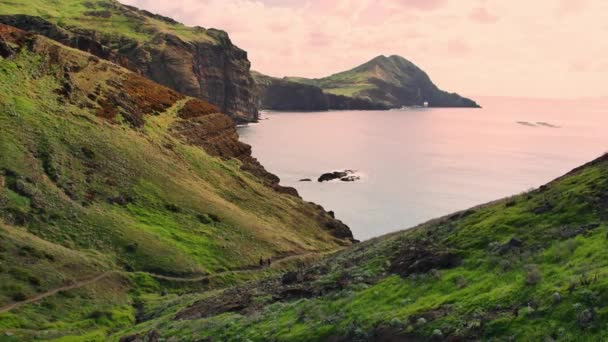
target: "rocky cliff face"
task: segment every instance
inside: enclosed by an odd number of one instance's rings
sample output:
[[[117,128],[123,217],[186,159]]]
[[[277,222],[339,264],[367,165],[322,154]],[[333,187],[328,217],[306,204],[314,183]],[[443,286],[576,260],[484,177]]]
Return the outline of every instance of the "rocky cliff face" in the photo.
[[[216,105],[237,122],[251,122],[257,120],[257,102],[254,82],[249,72],[250,64],[245,51],[233,45],[225,32],[213,29],[191,28],[193,32],[202,31],[208,39],[188,39],[144,25],[149,20],[164,20],[169,25],[175,25],[172,20],[111,1],[107,1],[104,6],[109,8],[105,15],[88,13],[97,20],[112,20],[113,15],[122,14],[131,20],[141,22],[147,29],[147,39],[138,40],[124,36],[101,34],[93,28],[86,28],[71,26],[64,27],[36,16],[21,14],[0,16],[1,23],[46,36],[61,43],[90,53],[101,58],[109,60],[181,93],[208,101]]]
[[[388,109],[389,107],[381,103],[376,103],[367,99],[350,97],[325,93],[322,89],[316,86],[294,82],[289,80],[276,78],[253,72],[253,75],[257,85],[259,104],[259,108],[269,110],[290,111],[315,111],[338,110],[379,110]]]

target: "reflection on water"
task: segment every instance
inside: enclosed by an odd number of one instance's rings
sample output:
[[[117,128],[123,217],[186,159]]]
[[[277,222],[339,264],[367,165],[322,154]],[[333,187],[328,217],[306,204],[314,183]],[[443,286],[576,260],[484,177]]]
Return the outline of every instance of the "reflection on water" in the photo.
[[[310,113],[265,113],[260,123],[240,128],[241,139],[253,146],[253,154],[272,172],[282,178],[282,184],[296,187],[304,198],[335,211],[337,216],[349,225],[358,239],[365,239],[409,227],[435,217],[539,186],[608,151],[608,136],[605,132],[608,121],[608,100],[566,101],[497,98],[479,98],[484,109],[433,109],[402,111],[349,111]],[[316,179],[326,171],[354,169],[364,175],[361,181],[351,183],[335,182],[323,183],[298,181],[304,178]]]

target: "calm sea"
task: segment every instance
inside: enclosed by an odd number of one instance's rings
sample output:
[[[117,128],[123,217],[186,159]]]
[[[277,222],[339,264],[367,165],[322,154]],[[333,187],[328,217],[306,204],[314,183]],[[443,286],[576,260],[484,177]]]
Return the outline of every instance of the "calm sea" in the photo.
[[[241,139],[253,146],[253,153],[269,170],[281,177],[283,185],[296,187],[304,199],[321,204],[350,226],[356,238],[364,239],[411,227],[432,218],[537,187],[608,151],[608,100],[546,100],[502,98],[477,98],[483,109],[427,109],[392,111],[345,111],[308,113],[264,112],[260,123],[239,128]],[[333,182],[298,182],[303,178],[317,179],[325,171],[355,169],[363,178],[356,183]]]

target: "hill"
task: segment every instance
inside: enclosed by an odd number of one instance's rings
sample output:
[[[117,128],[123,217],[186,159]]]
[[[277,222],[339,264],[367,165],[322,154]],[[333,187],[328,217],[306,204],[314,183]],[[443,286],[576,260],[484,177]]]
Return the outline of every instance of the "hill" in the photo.
[[[122,332],[129,335],[179,336],[187,340],[211,339],[266,341],[443,341],[508,340],[599,341],[607,338],[605,327],[608,317],[608,205],[608,157],[604,156],[538,189],[440,218],[410,229],[361,243],[318,262],[265,280],[227,289],[213,294],[202,294],[179,303],[165,302],[162,312],[137,328]]]
[[[169,18],[157,15],[122,4],[115,0],[65,0],[55,1],[37,0],[31,1],[18,0],[0,3],[0,22],[14,27],[44,35],[61,43],[90,53],[118,64],[181,93],[211,102],[238,122],[257,121],[257,102],[254,82],[249,73],[250,65],[246,52],[232,44],[226,32],[220,30],[197,27],[188,27]]]
[[[259,108],[270,110],[289,111],[287,110],[302,111],[352,110],[384,110],[390,108],[386,105],[381,103],[375,103],[367,99],[332,94],[324,92],[322,89],[312,84],[307,84],[298,82],[294,82],[286,78],[281,79],[272,77],[256,72],[252,72],[258,90]]]
[[[426,73],[414,64],[402,57],[393,55],[389,57],[379,56],[353,69],[332,75],[326,78],[314,79],[309,79],[297,77],[287,77],[287,81],[320,87],[325,93],[355,98],[360,98],[392,108],[404,106],[421,106],[426,102],[432,107],[479,107],[474,101],[460,96],[454,93],[449,93],[441,90],[434,84]]]
[[[167,293],[182,291],[181,279],[200,279],[186,286],[214,286],[215,282],[233,282],[251,275],[240,271],[255,270],[260,257],[282,258],[295,255],[323,253],[352,243],[351,230],[319,206],[301,200],[294,189],[281,187],[277,177],[267,172],[251,155],[251,147],[240,142],[233,121],[210,103],[175,92],[126,69],[87,53],[64,46],[52,40],[0,24],[0,281],[0,336],[28,340],[36,337],[50,339],[74,335],[76,340],[106,340],[108,333],[119,327],[129,327],[136,322],[141,298],[150,289]],[[222,275],[210,281],[207,276]]]

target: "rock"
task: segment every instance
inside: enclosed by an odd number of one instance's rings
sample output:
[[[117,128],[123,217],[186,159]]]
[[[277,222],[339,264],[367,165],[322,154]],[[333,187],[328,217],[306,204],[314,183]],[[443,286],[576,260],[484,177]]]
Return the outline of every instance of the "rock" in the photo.
[[[514,237],[507,242],[507,243],[494,247],[496,252],[499,254],[505,254],[510,251],[516,248],[519,248],[523,246],[523,241],[518,238]]]
[[[327,173],[322,174],[318,179],[318,182],[322,182],[335,180],[338,179],[344,182],[354,182],[352,181],[360,180],[360,176],[354,175],[355,171],[351,170],[345,170],[343,171],[335,171]]]
[[[289,285],[302,281],[302,277],[300,273],[298,272],[291,271],[289,272],[284,273],[281,279],[283,285]]]
[[[575,227],[568,227],[570,226],[558,228],[556,234],[559,238],[563,239],[567,239],[583,234],[587,232],[596,229],[601,225],[598,223],[591,223],[589,224],[583,225]]]
[[[157,330],[152,330],[144,334],[135,334],[122,337],[119,340],[119,342],[158,342],[161,340],[161,336]]]
[[[360,180],[360,176],[356,176],[353,175],[349,176],[340,178],[341,181],[346,182],[353,182],[359,180]]]
[[[553,209],[553,205],[550,203],[547,202],[533,209],[533,213],[538,215],[543,214],[552,210]]]
[[[427,320],[423,317],[421,317],[416,320],[416,325],[421,326],[427,323]]]
[[[434,269],[438,270],[456,267],[461,263],[462,259],[457,253],[446,248],[425,243],[418,243],[418,245],[412,245],[403,246],[391,261],[391,265],[389,271],[400,275],[406,277],[412,274],[426,273]]]
[[[301,179],[298,181],[303,182],[309,182],[313,181],[309,178],[303,178],[305,179]]]
[[[511,247],[521,247],[523,244],[522,240],[519,239],[515,237],[514,237],[510,239],[510,240],[507,244]]]
[[[323,174],[318,178],[318,182],[322,182],[329,181],[337,179],[340,179],[349,175],[350,174],[345,171],[333,171],[335,172],[325,173]]]
[[[553,302],[556,304],[561,302],[561,295],[557,292],[555,292],[552,296]]]
[[[589,326],[594,320],[595,319],[595,315],[594,311],[589,309],[586,309],[579,313],[578,318],[579,325],[583,327]]]
[[[437,329],[434,329],[432,333],[432,338],[436,339],[440,339],[443,338],[443,334],[441,330]]]

